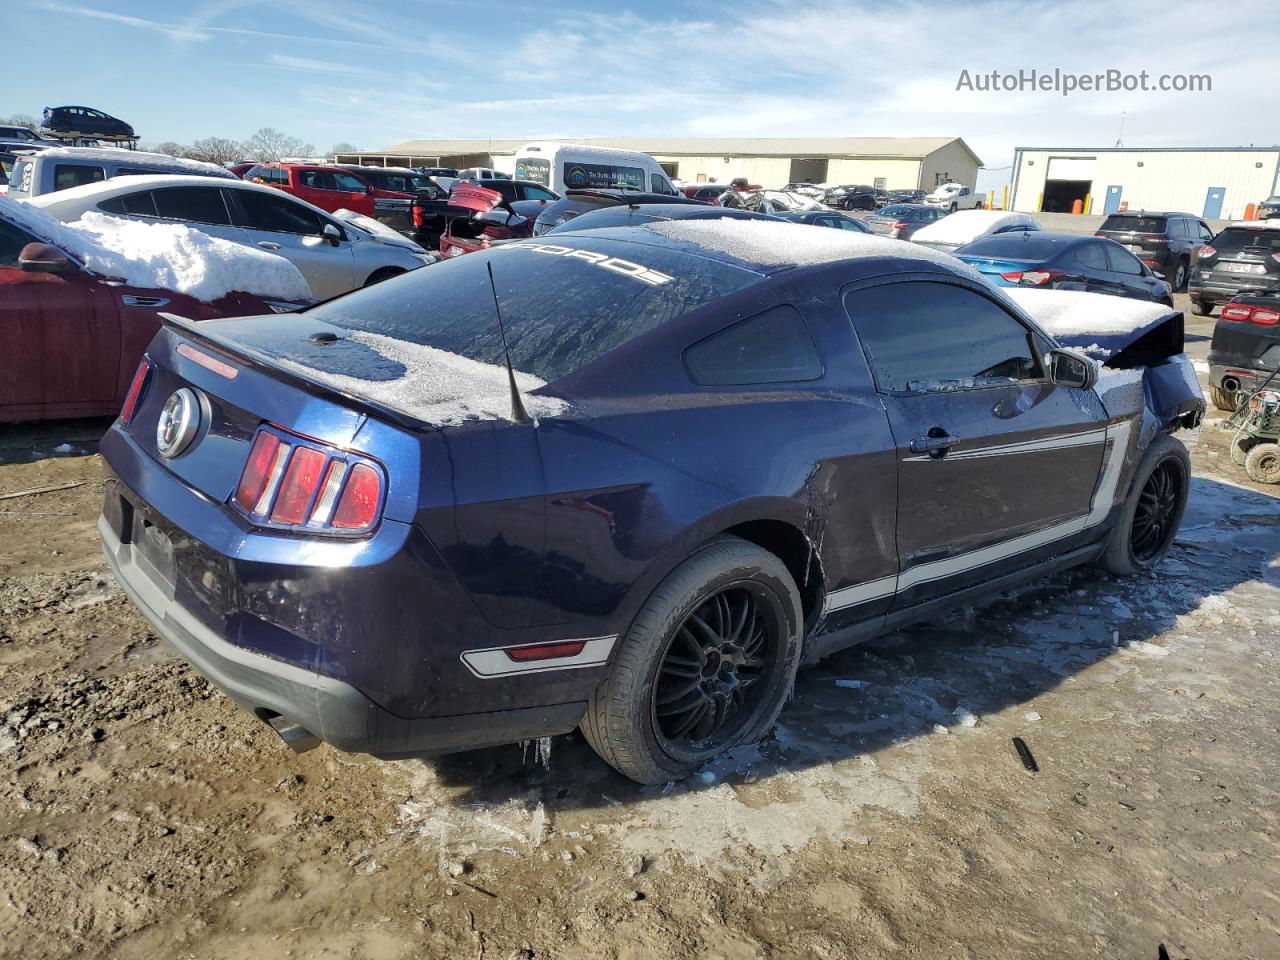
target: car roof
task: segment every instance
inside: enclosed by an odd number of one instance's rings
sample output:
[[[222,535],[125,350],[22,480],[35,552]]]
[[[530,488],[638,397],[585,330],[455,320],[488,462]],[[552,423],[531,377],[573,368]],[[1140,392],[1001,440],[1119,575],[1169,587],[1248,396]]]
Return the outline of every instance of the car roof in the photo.
[[[1194,219],[1202,219],[1196,215],[1190,213],[1175,211],[1145,210],[1128,210],[1106,215],[1109,217],[1149,217],[1153,216],[1168,217],[1182,217]]]
[[[364,172],[381,172],[405,175],[422,176],[417,171],[407,167],[398,167],[352,164],[343,163],[331,165],[344,170],[350,170]]]
[[[814,268],[837,262],[864,261],[899,262],[914,269],[923,267],[973,278],[978,276],[969,266],[949,255],[908,242],[857,232],[816,228],[811,231],[799,231],[794,224],[772,217],[754,218],[685,218],[625,227],[613,227],[584,232],[576,236],[607,238],[679,250],[767,275],[795,269]]]
[[[1091,234],[1081,234],[1052,232],[1034,229],[1018,228],[987,235],[974,240],[971,244],[976,244],[992,238],[1007,238],[1021,235],[1029,239],[1040,239],[1069,246],[1090,241],[1101,241],[1107,239],[1095,237]],[[1116,242],[1108,240],[1111,244]]]
[[[211,186],[211,180],[218,188],[229,189],[266,191],[278,196],[282,192],[272,187],[256,184],[236,178],[215,178],[203,176],[156,174],[148,174],[113,178],[49,193],[23,200],[33,205],[46,208],[88,206],[115,196],[134,193],[148,188],[182,186]]]
[[[225,178],[234,178],[234,175],[219,165],[151,152],[97,147],[53,147],[41,153],[41,158],[79,160],[132,167],[163,166],[189,170]]]

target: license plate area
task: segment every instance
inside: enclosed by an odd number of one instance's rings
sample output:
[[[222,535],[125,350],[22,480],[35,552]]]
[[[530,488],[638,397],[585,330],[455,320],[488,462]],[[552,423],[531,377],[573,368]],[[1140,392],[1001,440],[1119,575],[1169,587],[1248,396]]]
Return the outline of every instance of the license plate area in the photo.
[[[132,527],[130,539],[133,545],[136,562],[153,582],[172,598],[174,590],[175,568],[173,544],[168,534],[144,515],[141,510],[134,510]]]
[[[1219,270],[1222,272],[1236,274],[1253,274],[1265,272],[1265,268],[1259,264],[1252,264],[1236,262],[1219,263]]]

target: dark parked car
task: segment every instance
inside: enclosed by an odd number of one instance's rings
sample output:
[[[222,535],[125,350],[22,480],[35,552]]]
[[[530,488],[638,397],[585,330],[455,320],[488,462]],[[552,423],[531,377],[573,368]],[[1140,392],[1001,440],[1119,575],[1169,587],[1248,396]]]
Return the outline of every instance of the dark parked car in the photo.
[[[36,144],[42,144],[47,146],[60,145],[60,141],[43,138],[29,127],[10,125],[0,125],[0,140],[7,143]]]
[[[661,221],[684,220],[754,220],[777,221],[781,217],[744,210],[699,204],[672,203],[656,204],[634,205],[620,204],[587,210],[578,216],[564,221],[545,232],[542,236],[555,235],[613,227],[633,226]]]
[[[663,194],[642,192],[620,189],[598,188],[594,189],[568,189],[565,195],[539,213],[533,231],[533,236],[539,236],[567,221],[593,210],[621,205],[638,206],[657,204],[669,205],[682,204],[706,206],[703,202]]]
[[[366,182],[373,190],[375,217],[381,222],[407,235],[413,234],[417,229],[412,212],[413,204],[419,200],[434,200],[447,198],[447,193],[429,177],[418,173],[410,168],[381,167],[344,164],[335,164],[336,168],[344,170]]]
[[[135,134],[134,129],[128,124],[99,110],[83,106],[61,106],[44,108],[42,127],[47,130],[61,134],[81,134],[109,138],[133,138]]]
[[[795,225],[696,221],[596,230],[518,242],[431,266],[290,316],[196,324],[173,319],[152,343],[132,422],[113,424],[99,446],[108,466],[100,529],[113,573],[145,615],[200,671],[301,750],[323,739],[342,749],[388,755],[449,751],[582,730],[602,757],[633,780],[654,784],[682,777],[733,746],[763,736],[792,692],[796,668],[849,645],[1059,569],[1096,561],[1116,575],[1152,569],[1170,548],[1186,504],[1188,454],[1170,432],[1199,422],[1203,404],[1175,311],[1084,338],[1106,342],[1125,371],[1104,370],[1052,337],[1009,298],[941,255],[906,245],[894,256],[872,238],[831,230],[808,230],[798,252]],[[1095,323],[1113,298],[1092,298],[1085,316]]]
[[[1187,290],[1199,313],[1206,316],[1211,314],[1215,305],[1226,302],[1243,293],[1274,291],[1280,289],[1280,221],[1267,220],[1233,223],[1200,248],[1193,266]]]
[[[1209,379],[1211,400],[1218,409],[1228,411],[1236,409],[1240,400],[1259,388],[1280,366],[1280,291],[1268,295],[1254,294],[1240,296],[1224,305],[1215,328],[1208,360],[1210,367]],[[1280,374],[1270,380],[1275,389],[1280,389]]]
[[[975,268],[995,284],[1002,286],[1038,287],[1101,293],[1173,305],[1170,287],[1121,245],[1110,240],[1084,235],[1024,230],[985,237],[956,250],[955,255]]]
[[[1269,219],[1280,218],[1280,195],[1273,196],[1262,202],[1259,206],[1259,219]]]
[[[903,240],[910,239],[916,231],[935,222],[948,214],[937,206],[913,203],[899,203],[885,206],[867,216],[864,220],[871,232]]]
[[[863,221],[835,211],[809,210],[805,211],[789,211],[779,212],[772,215],[777,218],[795,223],[840,229],[857,233],[870,234],[871,230]]]
[[[886,191],[885,205],[892,204],[915,204],[922,203],[924,198],[928,196],[928,192],[922,189],[903,189]]]
[[[883,204],[884,192],[867,185],[845,185],[828,189],[822,201],[829,206],[847,210],[859,209],[864,210],[873,210]]]
[[[1109,215],[1095,235],[1120,243],[1169,283],[1175,292],[1182,292],[1186,287],[1192,262],[1198,249],[1213,236],[1213,231],[1203,220],[1190,214],[1173,212],[1126,211]]]

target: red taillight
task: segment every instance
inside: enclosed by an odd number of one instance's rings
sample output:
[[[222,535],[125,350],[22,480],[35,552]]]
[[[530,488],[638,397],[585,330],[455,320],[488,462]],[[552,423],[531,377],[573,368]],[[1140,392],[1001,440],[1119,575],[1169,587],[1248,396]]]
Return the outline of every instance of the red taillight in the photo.
[[[1222,320],[1234,322],[1243,322],[1249,319],[1251,312],[1251,308],[1246,305],[1230,304],[1223,307],[1220,316]]]
[[[1280,263],[1280,253],[1274,253],[1276,254],[1272,254],[1272,259]]]
[[[523,662],[571,657],[580,654],[586,646],[586,640],[577,640],[512,648],[506,650],[507,655],[512,661]]]
[[[123,403],[120,415],[121,422],[126,425],[131,421],[151,370],[151,363],[144,356],[138,365]]]
[[[1202,259],[1217,256],[1218,252],[1216,249],[1206,244],[1199,249],[1198,257]]]
[[[899,220],[892,225],[892,229],[897,230],[901,230],[908,229],[910,225],[907,221],[903,220]]]
[[[312,448],[300,446],[296,448],[285,472],[280,491],[270,515],[271,522],[297,525],[302,523],[313,498],[319,487],[322,473],[327,457],[319,451]]]
[[[1029,271],[1004,273],[1000,276],[1007,282],[1021,285],[1044,286],[1065,275],[1061,271],[1049,270],[1041,270],[1037,271]]]
[[[234,502],[247,512],[253,512],[267,485],[281,447],[281,441],[271,433],[260,432],[254,442],[233,498]]]
[[[1251,319],[1252,323],[1257,325],[1270,326],[1280,324],[1280,311],[1264,308],[1254,308]]]
[[[232,501],[252,521],[261,525],[303,529],[313,532],[356,534],[371,531],[377,524],[382,496],[382,470],[360,457],[295,436],[280,428],[260,429],[251,447]]]
[[[359,530],[373,527],[380,497],[380,476],[373,468],[365,464],[355,464],[351,470],[331,523],[333,527],[346,530]]]
[[[425,217],[421,208],[416,205],[412,207],[412,219],[414,226],[419,228],[424,226]]]

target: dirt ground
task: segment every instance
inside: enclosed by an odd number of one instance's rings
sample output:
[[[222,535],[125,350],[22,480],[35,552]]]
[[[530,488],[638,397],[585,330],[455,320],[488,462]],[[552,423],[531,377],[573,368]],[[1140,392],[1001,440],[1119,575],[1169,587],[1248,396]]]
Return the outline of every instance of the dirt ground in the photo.
[[[1176,548],[1155,575],[1120,581],[1081,571],[1049,579],[999,602],[885,638],[805,670],[773,736],[684,783],[640,789],[607,770],[578,736],[427,761],[381,762],[321,748],[298,758],[195,674],[156,638],[105,572],[93,527],[100,501],[99,421],[0,431],[0,495],[62,483],[78,486],[0,501],[0,950],[3,958],[561,958],[1152,958],[1280,958],[1280,489],[1251,486],[1228,458],[1225,435],[1211,422],[1189,441],[1197,474],[1191,504]],[[1023,737],[1040,768],[1028,773],[1010,741]]]

